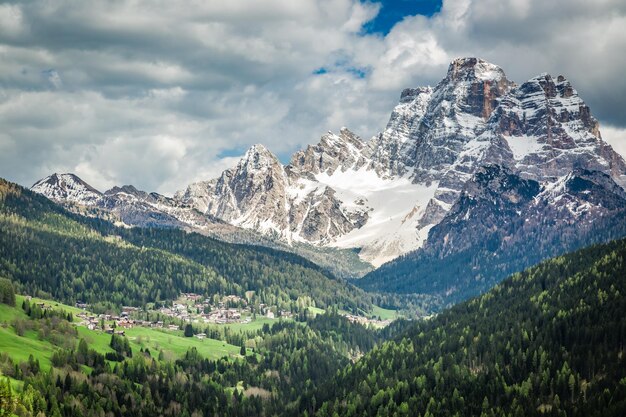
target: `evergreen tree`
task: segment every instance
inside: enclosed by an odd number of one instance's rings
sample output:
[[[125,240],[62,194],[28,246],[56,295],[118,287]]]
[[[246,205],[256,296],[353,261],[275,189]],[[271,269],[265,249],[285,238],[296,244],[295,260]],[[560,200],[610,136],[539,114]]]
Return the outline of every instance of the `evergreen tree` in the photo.
[[[14,397],[9,379],[5,377],[4,381],[0,380],[0,417],[11,417],[15,408],[16,402]]]
[[[11,306],[15,306],[15,291],[13,285],[11,281],[5,278],[0,278],[0,303],[6,304]]]
[[[184,336],[187,337],[192,337],[194,333],[192,325],[189,323],[185,325],[184,332]]]

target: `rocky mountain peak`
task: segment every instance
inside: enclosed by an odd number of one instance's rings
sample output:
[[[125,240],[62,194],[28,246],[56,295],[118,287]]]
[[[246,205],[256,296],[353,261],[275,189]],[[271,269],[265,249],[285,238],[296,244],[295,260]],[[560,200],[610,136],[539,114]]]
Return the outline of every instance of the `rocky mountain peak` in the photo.
[[[360,167],[366,164],[369,160],[366,150],[366,144],[360,137],[343,126],[338,135],[330,131],[321,137],[320,141],[315,145],[310,145],[303,151],[295,152],[288,167],[289,172],[297,172],[311,174],[315,175],[324,172],[331,173],[338,169],[344,171],[349,168],[356,167]]]
[[[252,170],[263,170],[280,164],[279,159],[262,144],[256,144],[251,146],[240,161],[238,165],[240,167],[245,167]]]
[[[51,186],[55,186],[65,188],[86,188],[92,191],[97,192],[96,190],[73,173],[53,173],[53,174],[38,181],[33,186],[33,187],[38,184],[46,184]]]
[[[139,197],[144,197],[147,193],[139,190],[132,185],[125,185],[120,187],[119,186],[115,186],[108,190],[103,193],[106,195],[111,195],[123,193]]]
[[[37,181],[30,189],[56,201],[67,201],[87,205],[94,205],[100,199],[102,195],[99,191],[92,187],[77,176],[71,173],[60,174],[56,173]]]
[[[490,120],[494,135],[499,136],[505,140],[511,152],[513,165],[526,177],[541,180],[561,177],[578,168],[610,173],[616,182],[623,186],[626,182],[626,163],[606,142],[602,141],[597,120],[592,116],[589,108],[564,76],[553,77],[549,74],[544,73],[529,80],[513,90],[499,101],[499,106]]]
[[[498,81],[506,78],[504,71],[498,66],[479,58],[471,57],[464,57],[462,58],[458,58],[452,61],[449,66],[446,78],[449,81],[471,81],[475,80],[492,81]]]
[[[289,242],[300,242],[343,248],[360,248],[359,256],[375,266],[441,238],[446,240],[448,250],[473,243],[464,237],[461,229],[457,238],[445,237],[462,222],[478,236],[518,219],[522,210],[538,219],[536,212],[551,220],[562,215],[550,205],[561,207],[573,223],[581,212],[590,213],[590,221],[603,214],[602,207],[619,207],[624,199],[616,187],[626,187],[626,161],[601,139],[598,123],[569,81],[562,75],[541,74],[518,86],[508,79],[502,68],[481,59],[469,57],[452,60],[445,77],[435,86],[404,89],[384,131],[367,142],[346,128],[324,134],[317,143],[295,153],[286,167],[263,145],[253,145],[238,163],[215,179],[192,184],[169,200],[161,196],[144,194],[131,186],[117,187],[106,192],[107,208],[112,207],[123,213],[136,213],[144,203],[188,224],[202,224],[197,216],[215,219]],[[565,177],[578,169],[597,174],[579,174],[565,181]]]
[[[498,66],[477,58],[458,58],[450,64],[447,75],[437,86],[429,110],[431,112],[435,111],[453,118],[457,113],[463,113],[487,119],[497,104],[496,100],[516,85],[508,80],[503,70]]]
[[[548,73],[544,72],[537,76],[531,78],[528,82],[539,84],[544,91],[545,96],[549,98],[568,98],[574,96],[578,96],[577,92],[573,88],[569,80],[565,76],[561,75],[555,77]]]

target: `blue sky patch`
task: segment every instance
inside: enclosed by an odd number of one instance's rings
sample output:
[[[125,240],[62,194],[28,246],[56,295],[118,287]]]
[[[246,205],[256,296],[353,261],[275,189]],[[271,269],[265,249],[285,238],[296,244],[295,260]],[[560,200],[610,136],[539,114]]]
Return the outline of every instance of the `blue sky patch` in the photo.
[[[364,27],[365,33],[379,33],[385,35],[390,31],[392,27],[406,16],[422,15],[430,17],[441,10],[442,4],[442,0],[383,0],[374,3],[379,3],[381,6],[379,13],[373,21],[367,23]]]
[[[350,68],[346,68],[347,72],[348,72],[354,75],[358,78],[365,78],[365,77],[369,71],[365,68],[349,67]]]

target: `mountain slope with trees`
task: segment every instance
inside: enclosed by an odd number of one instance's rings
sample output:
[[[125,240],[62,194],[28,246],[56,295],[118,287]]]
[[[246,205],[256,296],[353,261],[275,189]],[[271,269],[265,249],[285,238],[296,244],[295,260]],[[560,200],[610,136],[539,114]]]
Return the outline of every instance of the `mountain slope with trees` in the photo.
[[[553,259],[511,277],[486,294],[445,311],[435,318],[415,324],[403,337],[384,344],[356,363],[338,372],[337,377],[318,394],[317,416],[403,416],[408,415],[433,416],[626,416],[626,357],[623,352],[626,341],[626,239],[596,246]]]
[[[361,290],[341,281],[304,258],[275,250],[230,244],[199,235],[178,230],[129,228],[119,228],[106,221],[72,214],[49,200],[17,185],[0,179],[0,275],[11,279],[22,293],[37,294],[71,303],[78,301],[111,306],[132,305],[140,306],[152,301],[174,299],[182,292],[193,292],[201,294],[234,294],[245,296],[246,291],[254,291],[260,302],[286,309],[296,309],[312,305],[323,308],[333,305],[350,311],[371,310],[371,297]]]

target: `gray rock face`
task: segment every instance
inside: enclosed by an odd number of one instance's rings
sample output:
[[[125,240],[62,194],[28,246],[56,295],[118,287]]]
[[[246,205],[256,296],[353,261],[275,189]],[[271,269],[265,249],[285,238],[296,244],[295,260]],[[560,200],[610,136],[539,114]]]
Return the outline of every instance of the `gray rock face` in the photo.
[[[496,106],[498,98],[507,93],[514,84],[508,81],[502,69],[496,66],[474,58],[466,58],[453,61],[450,65],[447,76],[434,89],[426,111],[417,128],[410,147],[405,154],[405,165],[413,168],[414,181],[432,181],[445,179],[451,186],[459,175],[453,174],[456,170],[466,175],[476,168],[477,163],[482,155],[478,152],[473,152],[477,146],[475,141],[485,129],[486,121]]]
[[[224,172],[217,181],[214,188],[207,191],[209,198],[205,213],[225,220],[234,224],[263,231],[268,227],[273,226],[278,230],[284,230],[289,225],[285,222],[288,212],[285,196],[285,188],[288,181],[283,168],[277,158],[261,145],[254,145],[235,168]]]
[[[591,115],[589,109],[570,84],[563,76],[558,76],[556,80],[546,73],[526,82],[502,100],[491,120],[494,134],[504,138],[512,154],[511,164],[525,177],[538,179],[555,178],[565,175],[575,169],[595,170],[607,173],[623,186],[625,182],[626,165],[621,157],[611,149],[609,145],[601,139],[598,122]]]
[[[367,217],[366,213],[350,211],[344,208],[333,189],[317,182],[313,176],[325,172],[331,172],[365,164],[366,158],[361,154],[365,147],[361,139],[345,128],[337,135],[330,133],[322,137],[320,143],[294,155],[291,164],[284,166],[262,145],[253,145],[235,168],[224,171],[217,180],[193,184],[184,191],[176,194],[178,200],[195,208],[204,213],[224,220],[234,225],[255,230],[289,241],[299,241],[325,244],[363,224]]]
[[[475,58],[463,58],[453,61],[450,65],[446,77],[433,89],[429,87],[405,90],[402,94],[400,104],[395,108],[385,131],[376,140],[376,147],[385,150],[380,153],[386,157],[380,161],[395,175],[409,175],[413,182],[427,184],[438,183],[438,189],[419,223],[423,227],[439,222],[457,198],[463,185],[479,167],[488,162],[500,161],[506,156],[502,144],[486,136],[481,136],[487,128],[487,121],[498,104],[498,99],[509,92],[516,85],[508,80],[500,67]]]
[[[598,123],[576,91],[564,77],[542,74],[518,86],[508,79],[500,67],[476,58],[460,58],[452,62],[444,79],[435,86],[404,89],[383,132],[366,142],[344,127],[338,134],[326,133],[316,144],[294,154],[286,166],[262,145],[252,146],[236,166],[223,172],[218,178],[192,184],[172,198],[140,192],[130,186],[113,189],[102,195],[73,178],[64,187],[58,178],[36,184],[33,189],[58,200],[99,206],[121,213],[132,212],[136,223],[141,210],[156,210],[164,216],[161,221],[154,213],[149,217],[168,224],[178,222],[190,227],[205,227],[218,221],[257,232],[288,243],[300,242],[345,248],[361,247],[360,256],[376,266],[445,236],[428,234],[447,218],[486,166],[497,166],[523,181],[535,181],[541,189],[548,190],[572,173],[584,170],[605,175],[621,187],[626,186],[626,163],[601,137]],[[464,246],[463,242],[448,238],[445,251]],[[514,201],[502,201],[504,212],[519,211]],[[564,197],[549,204],[566,205]]]
[[[371,161],[370,156],[365,143],[356,135],[346,128],[341,128],[339,136],[329,132],[321,137],[320,141],[317,145],[309,146],[303,151],[299,151],[294,154],[289,165],[289,171],[296,175],[317,174],[325,172],[332,173],[338,169],[345,172],[349,168],[361,168]]]

